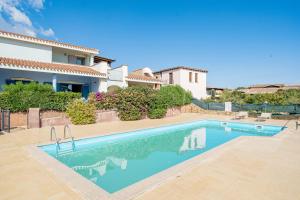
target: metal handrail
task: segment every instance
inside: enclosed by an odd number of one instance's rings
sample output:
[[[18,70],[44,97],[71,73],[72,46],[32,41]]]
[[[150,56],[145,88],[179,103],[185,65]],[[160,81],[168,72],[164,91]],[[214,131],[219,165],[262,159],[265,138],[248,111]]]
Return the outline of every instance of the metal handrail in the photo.
[[[57,140],[57,139],[55,127],[52,126],[50,132],[50,140],[53,141],[53,135],[56,137],[54,138],[56,142]]]
[[[57,151],[57,154],[60,149],[60,138],[57,138],[56,131],[55,127],[53,126],[52,125],[50,132],[50,140],[53,141],[53,136],[56,138],[54,138],[56,142],[56,153]]]
[[[72,149],[74,150],[75,149],[75,145],[74,138],[71,132],[71,130],[68,124],[67,123],[64,127],[64,139],[67,139],[67,131],[69,136],[68,138],[71,138],[72,142]]]
[[[66,134],[67,132],[68,129],[68,134],[69,134],[71,138],[73,137],[71,133],[71,130],[68,124],[64,126],[64,139],[68,138],[66,136],[68,135]]]

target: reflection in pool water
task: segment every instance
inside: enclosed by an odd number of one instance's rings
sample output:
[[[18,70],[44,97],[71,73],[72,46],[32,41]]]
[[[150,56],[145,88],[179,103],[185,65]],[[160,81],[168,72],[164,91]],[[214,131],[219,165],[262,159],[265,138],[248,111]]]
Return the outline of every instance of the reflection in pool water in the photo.
[[[250,135],[259,136],[272,136],[280,131],[281,127],[271,127],[266,126],[261,130],[256,130],[255,125],[232,123],[228,123],[224,127],[220,122],[212,121],[201,121],[187,124],[177,125],[131,132],[123,134],[85,139],[76,141],[76,150],[66,155],[57,156],[55,152],[55,145],[41,146],[42,149],[75,171],[109,192],[115,192],[130,185],[195,156],[224,143],[240,136]]]

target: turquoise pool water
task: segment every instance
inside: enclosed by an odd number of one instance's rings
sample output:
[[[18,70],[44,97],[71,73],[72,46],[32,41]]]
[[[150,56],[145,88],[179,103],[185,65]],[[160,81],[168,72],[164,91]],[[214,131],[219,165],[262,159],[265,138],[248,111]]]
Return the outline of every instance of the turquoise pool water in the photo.
[[[257,126],[253,124],[235,123],[227,123],[216,121],[204,120],[206,121],[200,121],[148,129],[106,136],[83,139],[75,141],[75,150],[71,151],[72,147],[71,143],[65,143],[61,144],[61,151],[57,152],[56,144],[40,146],[41,149],[78,173],[96,184],[108,192],[113,193],[168,168],[200,154],[240,136],[272,136],[281,131],[284,127],[274,126]]]

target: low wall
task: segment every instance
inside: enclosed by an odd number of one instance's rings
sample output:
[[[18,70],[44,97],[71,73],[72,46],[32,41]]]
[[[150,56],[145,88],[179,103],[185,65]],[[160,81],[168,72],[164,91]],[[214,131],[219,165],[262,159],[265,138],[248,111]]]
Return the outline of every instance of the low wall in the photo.
[[[113,110],[105,111],[107,110],[97,110],[96,113],[96,123],[107,121],[115,121],[119,120],[118,116],[117,111]]]
[[[184,113],[206,113],[206,110],[203,109],[196,105],[192,103],[191,104],[185,105],[181,107],[181,112]]]
[[[171,108],[167,109],[167,112],[165,117],[171,117],[176,116],[180,114],[181,114],[181,107],[174,107],[176,108]]]
[[[50,126],[56,126],[60,125],[71,124],[71,122],[64,112],[52,111],[41,111],[40,114],[40,125],[41,127]],[[182,113],[207,113],[211,111],[208,111],[204,110],[193,104],[189,104],[181,107],[177,107],[168,109],[165,117],[171,117],[179,115]],[[115,121],[119,120],[118,114],[116,110],[97,110],[96,113],[96,123],[104,122],[109,121]],[[14,127],[27,126],[27,112],[22,112],[18,113],[11,113],[11,127]]]
[[[19,127],[23,126],[27,126],[27,112],[18,112],[16,113],[11,113],[10,116],[10,124],[11,128]]]

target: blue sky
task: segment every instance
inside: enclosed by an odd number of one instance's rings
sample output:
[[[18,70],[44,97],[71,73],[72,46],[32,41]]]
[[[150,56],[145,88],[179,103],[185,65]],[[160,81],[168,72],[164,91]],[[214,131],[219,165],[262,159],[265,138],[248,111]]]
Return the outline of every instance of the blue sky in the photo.
[[[156,70],[167,67],[182,65],[208,69],[208,86],[229,87],[245,86],[258,83],[300,83],[300,1],[284,0],[280,1],[272,0],[254,0],[226,1],[208,0],[204,1],[182,0],[109,0],[105,1],[99,0],[89,1],[75,0],[22,0],[0,0],[0,28],[36,36],[58,40],[100,49],[101,55],[118,60],[113,65],[128,64],[130,70],[146,66]]]

